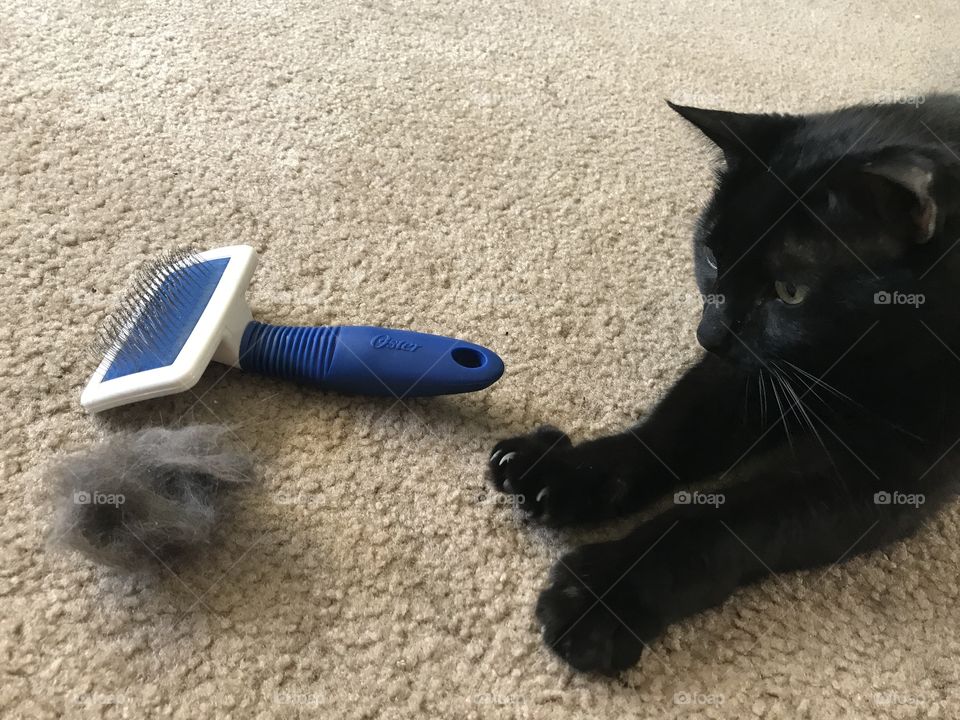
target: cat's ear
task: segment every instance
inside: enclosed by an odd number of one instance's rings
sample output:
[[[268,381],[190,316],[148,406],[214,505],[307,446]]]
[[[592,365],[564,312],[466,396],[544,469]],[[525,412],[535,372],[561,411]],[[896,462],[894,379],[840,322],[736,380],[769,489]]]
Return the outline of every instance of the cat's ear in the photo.
[[[700,130],[703,134],[722,150],[728,163],[732,163],[742,159],[765,161],[773,149],[782,142],[784,137],[797,127],[802,120],[790,115],[740,113],[698,108],[680,105],[667,101],[668,106]]]
[[[889,183],[912,196],[913,202],[908,210],[911,228],[914,232],[913,239],[918,243],[926,243],[934,236],[938,227],[938,206],[933,194],[935,166],[931,160],[916,153],[907,152],[893,154],[887,153],[882,156],[869,160],[862,165],[862,171],[868,179],[878,179],[884,183]]]

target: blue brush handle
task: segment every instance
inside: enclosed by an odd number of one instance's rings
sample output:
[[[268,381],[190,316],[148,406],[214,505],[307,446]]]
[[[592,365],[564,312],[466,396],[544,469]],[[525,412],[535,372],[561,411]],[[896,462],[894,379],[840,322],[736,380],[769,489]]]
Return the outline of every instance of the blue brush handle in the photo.
[[[246,326],[240,345],[240,367],[245,370],[320,386],[325,390],[368,395],[392,395],[398,397],[427,396],[470,392],[485,388],[500,378],[504,369],[502,360],[487,348],[453,338],[410,331],[361,326],[331,326],[311,327],[271,325],[253,321]]]

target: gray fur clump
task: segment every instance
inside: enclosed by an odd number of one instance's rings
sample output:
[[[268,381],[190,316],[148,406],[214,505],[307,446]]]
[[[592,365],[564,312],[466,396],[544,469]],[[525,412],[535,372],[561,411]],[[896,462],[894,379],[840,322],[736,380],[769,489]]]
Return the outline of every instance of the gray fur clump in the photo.
[[[117,433],[90,448],[65,457],[50,467],[48,479],[53,494],[54,516],[51,539],[57,545],[79,551],[92,561],[128,570],[136,570],[160,563],[170,563],[209,544],[222,513],[222,494],[250,481],[251,465],[249,458],[225,444],[225,427],[210,425],[193,425],[174,430],[155,427],[136,432]]]

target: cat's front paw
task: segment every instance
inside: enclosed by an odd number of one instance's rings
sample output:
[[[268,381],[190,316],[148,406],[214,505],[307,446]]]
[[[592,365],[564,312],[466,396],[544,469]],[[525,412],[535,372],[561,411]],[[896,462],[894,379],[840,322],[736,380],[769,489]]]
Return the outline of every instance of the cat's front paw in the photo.
[[[573,446],[568,436],[555,428],[545,426],[530,434],[507,439],[496,444],[489,459],[490,479],[497,490],[512,495],[518,507],[533,517],[547,523],[560,524],[574,520],[574,507],[570,507],[570,497],[575,471],[572,454]]]
[[[609,543],[582,547],[560,559],[552,571],[551,583],[540,595],[535,613],[542,626],[543,638],[548,647],[577,670],[613,675],[635,664],[648,643],[661,633],[665,623],[658,613],[646,605],[636,587],[636,578],[623,576],[619,565],[611,561],[618,553]]]

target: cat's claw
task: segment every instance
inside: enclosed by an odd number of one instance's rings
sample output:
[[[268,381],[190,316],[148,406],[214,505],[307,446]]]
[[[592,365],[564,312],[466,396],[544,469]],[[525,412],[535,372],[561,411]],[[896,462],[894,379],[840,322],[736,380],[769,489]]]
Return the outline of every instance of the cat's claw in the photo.
[[[568,436],[555,428],[543,427],[531,434],[508,439],[498,443],[490,456],[489,465],[491,480],[497,490],[514,496],[517,506],[531,517],[546,522],[561,524],[565,521],[563,508],[558,507],[555,500],[563,500],[562,493],[551,492],[551,488],[559,483],[567,483],[572,473],[570,458],[572,444]]]

